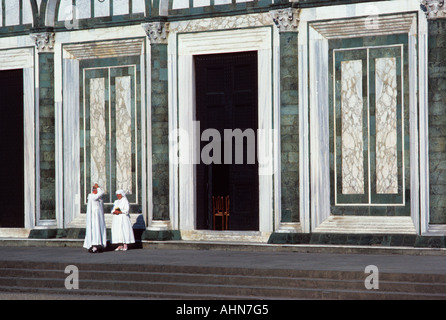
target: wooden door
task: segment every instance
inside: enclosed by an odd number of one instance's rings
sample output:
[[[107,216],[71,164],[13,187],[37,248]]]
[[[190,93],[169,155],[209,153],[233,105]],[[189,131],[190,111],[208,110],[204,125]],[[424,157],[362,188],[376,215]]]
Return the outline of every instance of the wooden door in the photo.
[[[257,81],[257,52],[243,52],[241,53],[203,55],[195,56],[196,86],[196,121],[200,121],[200,134],[207,129],[216,129],[220,133],[221,141],[221,164],[211,164],[207,165],[202,162],[196,167],[197,191],[197,229],[212,229],[212,196],[230,196],[230,207],[229,230],[259,230],[258,203],[259,186],[258,177],[258,165],[256,153],[256,143],[258,123]],[[242,134],[246,133],[253,140],[245,137],[241,140],[234,139],[232,135],[227,135],[225,140],[225,128],[233,132],[238,129]],[[243,163],[236,163],[237,142],[242,145],[243,155]],[[225,157],[224,142],[232,145],[232,157]],[[201,149],[210,142],[204,140],[201,144]]]
[[[1,151],[0,162],[0,195],[4,200],[0,212],[0,228],[16,227],[17,228],[24,227],[24,154],[23,89],[23,70],[16,70],[0,71],[0,147]]]

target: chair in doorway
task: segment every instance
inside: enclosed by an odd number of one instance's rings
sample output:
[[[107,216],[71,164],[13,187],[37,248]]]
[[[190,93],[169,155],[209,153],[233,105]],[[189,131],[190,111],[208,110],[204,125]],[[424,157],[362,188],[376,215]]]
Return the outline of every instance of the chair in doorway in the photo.
[[[216,222],[217,218],[221,218],[221,230],[228,230],[229,209],[230,203],[229,195],[225,197],[221,196],[214,196],[212,197],[213,203],[213,230],[216,230]]]

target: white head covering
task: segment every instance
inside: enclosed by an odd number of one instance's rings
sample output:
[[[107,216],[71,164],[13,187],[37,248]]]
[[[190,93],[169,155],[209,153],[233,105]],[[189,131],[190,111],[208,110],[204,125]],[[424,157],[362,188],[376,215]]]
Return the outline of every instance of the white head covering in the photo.
[[[124,198],[125,196],[125,191],[121,189],[120,189],[116,191],[116,194],[121,194]]]

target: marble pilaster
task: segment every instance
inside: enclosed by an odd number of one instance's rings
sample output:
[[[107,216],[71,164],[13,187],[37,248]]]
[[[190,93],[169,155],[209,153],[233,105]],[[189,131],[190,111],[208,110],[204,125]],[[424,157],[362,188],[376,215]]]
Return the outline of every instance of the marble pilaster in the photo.
[[[35,42],[36,48],[38,52],[39,76],[38,74],[39,84],[39,92],[38,96],[39,102],[38,114],[39,120],[38,119],[39,126],[38,130],[40,182],[40,197],[40,220],[52,220],[56,219],[56,195],[55,184],[56,180],[55,155],[55,114],[54,91],[54,44],[55,34],[51,32],[43,32],[41,33],[34,33],[30,35]]]
[[[273,21],[279,30],[280,46],[280,126],[281,160],[281,225],[280,230],[290,229],[282,227],[287,223],[295,223],[299,222],[299,128],[298,83],[298,36],[299,10],[291,8],[276,10],[270,12]]]
[[[428,89],[427,96],[429,108],[428,110],[429,146],[429,184],[430,188],[429,199],[429,231],[437,227],[442,235],[446,233],[446,195],[446,147],[446,133],[443,131],[446,124],[446,111],[444,107],[444,102],[446,98],[446,69],[445,65],[446,57],[446,6],[443,1],[426,0],[422,2],[426,9],[426,13],[428,28],[428,49],[427,54],[428,76]]]
[[[151,55],[151,98],[152,156],[152,182],[153,220],[169,220],[169,158],[168,105],[168,88],[167,65],[168,61],[167,48],[167,40],[169,24],[165,22],[153,22],[142,25],[150,41]]]

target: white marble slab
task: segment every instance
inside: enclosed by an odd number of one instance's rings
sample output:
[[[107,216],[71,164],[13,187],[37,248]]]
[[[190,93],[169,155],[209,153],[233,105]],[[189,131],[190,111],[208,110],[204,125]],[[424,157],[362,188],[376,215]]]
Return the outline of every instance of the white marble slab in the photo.
[[[80,198],[81,200],[80,171],[80,118],[79,67],[79,61],[72,59],[63,60],[63,88],[61,88],[63,92],[63,147],[63,166],[64,214],[63,227],[67,227],[69,223],[75,219],[80,213],[81,209]]]
[[[378,194],[398,194],[398,188],[397,134],[397,97],[396,58],[379,58],[375,59],[376,107],[375,105],[376,136],[376,189]]]
[[[20,12],[19,1],[17,0],[6,0],[5,5],[5,24],[6,26],[19,25],[20,23]]]
[[[363,102],[362,81],[363,77],[362,72],[362,60],[355,60],[353,61],[345,61],[341,62],[341,124],[336,124],[336,126],[341,125],[341,136],[342,172],[341,176],[342,190],[342,194],[364,194],[365,190],[364,181],[363,124]],[[334,134],[336,137],[336,128],[334,128]]]
[[[129,14],[129,0],[113,0],[113,15],[122,15]]]
[[[145,0],[132,0],[132,12],[135,13],[145,13]]]
[[[58,21],[63,21],[70,20],[73,18],[72,9],[73,9],[72,4],[72,0],[60,0],[58,16]]]
[[[33,22],[32,8],[31,7],[30,1],[23,1],[23,8],[22,12],[23,16],[22,18],[23,20],[23,24],[29,24]],[[0,20],[1,22],[1,17]]]
[[[76,14],[76,19],[84,19],[91,18],[91,0],[76,0],[76,8],[75,6]]]
[[[94,78],[89,80],[90,84],[89,110],[90,118],[90,140],[86,142],[90,147],[90,181],[87,181],[86,189],[88,194],[91,186],[93,186],[97,182],[106,193],[107,191],[106,155],[107,136],[106,127],[105,85],[105,78]]]
[[[132,106],[131,97],[131,76],[126,76],[124,77],[116,77],[115,89],[116,95],[115,100],[116,98],[116,189],[121,189],[131,194],[133,192],[132,185],[132,126],[131,110]]]
[[[110,14],[110,0],[104,0],[101,2],[98,0],[94,0],[94,17],[102,17],[109,16]]]

